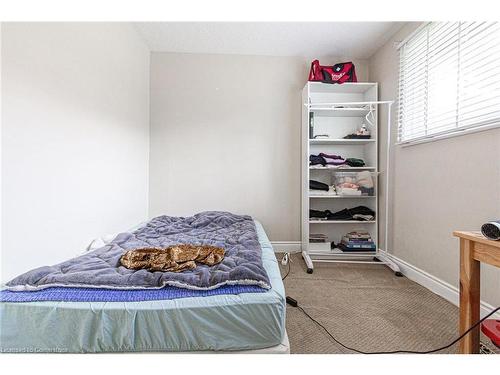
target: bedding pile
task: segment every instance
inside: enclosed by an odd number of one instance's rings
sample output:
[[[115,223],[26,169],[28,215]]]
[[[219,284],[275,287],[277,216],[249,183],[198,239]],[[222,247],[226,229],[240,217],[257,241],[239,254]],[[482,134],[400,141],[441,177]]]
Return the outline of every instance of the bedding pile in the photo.
[[[205,292],[225,286],[225,293],[235,292],[240,293],[247,287],[249,292],[255,292],[256,288],[266,291],[271,288],[268,276],[262,264],[262,251],[259,242],[254,221],[250,216],[233,214],[226,212],[209,211],[197,214],[191,217],[179,217],[161,216],[153,219],[145,225],[132,233],[121,233],[108,245],[54,266],[40,267],[17,277],[6,284],[7,290],[0,292],[0,299],[6,301],[15,291],[38,291],[39,298],[43,298],[43,292],[52,293],[56,292],[61,294],[60,288],[83,288],[100,289],[99,294],[103,294],[104,289],[108,294],[117,290],[126,291],[159,289],[169,287]],[[220,262],[211,266],[204,264],[197,264],[195,268],[177,272],[152,271],[144,269],[135,270],[124,267],[120,262],[121,257],[130,250],[142,248],[166,248],[180,244],[188,244],[196,246],[210,246],[224,249],[224,255]],[[63,294],[70,294],[71,290],[65,290]],[[235,287],[233,292],[230,287]]]
[[[136,289],[132,290],[95,288],[50,287],[36,291],[2,292],[11,300],[0,303],[0,352],[24,352],[49,353],[58,352],[81,353],[124,352],[173,352],[234,351],[286,347],[285,315],[286,311],[285,292],[274,250],[262,226],[258,221],[254,221],[260,248],[258,255],[273,288],[267,290],[257,285],[226,285],[216,288],[203,290],[182,288],[171,286],[155,289]],[[195,270],[184,271],[179,274],[195,271],[204,265],[198,265]],[[219,224],[209,226],[216,231]],[[227,251],[229,246],[221,246]],[[225,264],[226,258],[218,266]]]

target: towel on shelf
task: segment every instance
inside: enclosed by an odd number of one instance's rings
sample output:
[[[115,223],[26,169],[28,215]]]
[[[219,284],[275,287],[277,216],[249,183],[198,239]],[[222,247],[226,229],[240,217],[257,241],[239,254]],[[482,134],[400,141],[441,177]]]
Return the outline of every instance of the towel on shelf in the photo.
[[[351,167],[361,167],[365,166],[365,163],[363,159],[355,158],[347,158],[345,161],[345,163]]]
[[[356,196],[360,196],[362,195],[362,191],[357,188],[351,187],[337,187],[338,193],[340,195]]]

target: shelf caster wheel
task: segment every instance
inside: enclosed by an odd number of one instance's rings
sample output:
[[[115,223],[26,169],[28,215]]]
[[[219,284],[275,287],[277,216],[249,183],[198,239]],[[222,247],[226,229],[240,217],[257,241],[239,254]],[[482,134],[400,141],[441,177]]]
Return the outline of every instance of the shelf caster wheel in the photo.
[[[396,273],[395,271],[395,276],[399,277],[403,277],[403,274],[401,272],[397,271]]]
[[[313,273],[313,269],[311,268],[307,268],[307,272],[308,274],[312,274]]]

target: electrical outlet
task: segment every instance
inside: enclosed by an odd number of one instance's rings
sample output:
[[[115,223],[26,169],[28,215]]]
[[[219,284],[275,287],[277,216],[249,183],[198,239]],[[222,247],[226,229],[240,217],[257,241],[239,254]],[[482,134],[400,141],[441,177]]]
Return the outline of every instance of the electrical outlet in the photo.
[[[281,264],[284,266],[286,266],[290,260],[290,252],[289,254],[288,252],[284,254],[281,260]]]

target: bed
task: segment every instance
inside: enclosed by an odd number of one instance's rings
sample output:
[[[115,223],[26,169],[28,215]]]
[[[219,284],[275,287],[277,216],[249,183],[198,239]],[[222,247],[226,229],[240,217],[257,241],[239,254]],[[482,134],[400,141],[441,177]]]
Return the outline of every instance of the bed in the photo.
[[[285,295],[278,264],[271,244],[261,224],[255,220],[255,225],[262,252],[262,261],[272,287],[263,293],[245,293],[233,295],[214,295],[206,297],[194,297],[165,300],[133,302],[57,302],[51,301],[18,303],[0,302],[0,351],[5,352],[70,352],[74,353],[119,352],[208,352],[289,353],[289,346],[285,328]]]

